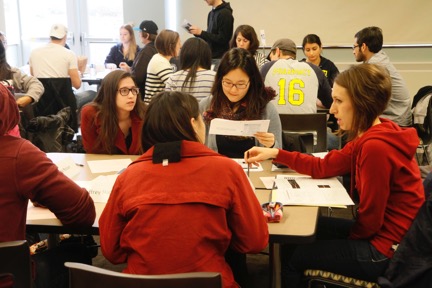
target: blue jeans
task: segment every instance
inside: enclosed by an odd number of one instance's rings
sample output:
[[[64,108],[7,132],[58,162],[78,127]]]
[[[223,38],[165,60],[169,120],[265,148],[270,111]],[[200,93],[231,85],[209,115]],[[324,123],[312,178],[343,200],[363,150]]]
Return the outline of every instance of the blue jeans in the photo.
[[[317,240],[313,243],[302,245],[285,245],[281,247],[282,277],[282,287],[301,287],[301,280],[304,270],[311,269],[315,269],[327,271],[359,279],[371,281],[377,281],[378,276],[383,274],[389,263],[389,259],[376,250],[367,240],[352,240],[348,239],[350,229],[354,222],[353,220],[337,218],[320,217],[317,229]]]

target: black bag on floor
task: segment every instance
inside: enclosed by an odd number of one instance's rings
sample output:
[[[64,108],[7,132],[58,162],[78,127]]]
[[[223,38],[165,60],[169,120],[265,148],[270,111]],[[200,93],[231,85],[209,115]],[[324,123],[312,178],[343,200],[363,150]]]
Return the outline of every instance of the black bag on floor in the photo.
[[[81,237],[74,237],[73,240],[63,241],[57,246],[31,256],[34,267],[34,288],[69,288],[69,271],[64,265],[65,262],[77,262],[92,265],[92,258],[97,255],[97,247],[82,241]],[[89,238],[93,239],[91,235],[83,238]]]

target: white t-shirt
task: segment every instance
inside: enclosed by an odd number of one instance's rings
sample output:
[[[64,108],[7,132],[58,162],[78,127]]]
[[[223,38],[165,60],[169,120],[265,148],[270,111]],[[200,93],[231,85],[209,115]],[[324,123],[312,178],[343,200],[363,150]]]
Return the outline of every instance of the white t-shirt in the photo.
[[[48,43],[47,45],[37,48],[32,51],[30,55],[29,64],[32,69],[33,75],[38,78],[65,78],[69,77],[69,69],[78,69],[78,63],[77,58],[74,52],[58,44]]]

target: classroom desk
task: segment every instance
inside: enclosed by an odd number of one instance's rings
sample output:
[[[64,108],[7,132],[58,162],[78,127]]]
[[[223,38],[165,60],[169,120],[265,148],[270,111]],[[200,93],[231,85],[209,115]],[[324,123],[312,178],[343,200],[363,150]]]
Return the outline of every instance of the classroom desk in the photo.
[[[319,212],[319,208],[314,206],[284,206],[282,222],[276,223],[268,223],[269,233],[269,253],[270,257],[269,261],[271,277],[270,287],[280,287],[281,281],[280,244],[296,244],[309,243],[315,241],[315,230]],[[287,174],[298,175],[298,173],[289,169],[275,172],[271,171],[272,162],[269,160],[261,163],[264,171],[249,172],[251,181],[255,188],[255,192],[260,203],[268,202],[270,191],[265,186],[259,177],[273,177],[279,174]]]
[[[285,206],[283,218],[280,223],[268,223],[270,238],[270,270],[272,274],[271,279],[274,287],[280,287],[280,264],[279,245],[285,243],[291,243],[295,244],[312,242],[315,238],[315,231],[319,208],[317,207],[293,206]],[[27,213],[27,231],[43,233],[55,233],[90,234],[99,235],[98,223],[99,217],[104,209],[105,203],[95,203],[97,215],[95,222],[91,228],[83,229],[74,229],[63,227],[59,220],[47,209],[34,207],[30,202]],[[129,159],[133,160],[139,157],[134,155],[110,155],[90,154],[68,153],[47,153],[48,157],[55,162],[57,162],[67,157],[72,157],[76,163],[85,164],[80,173],[73,180],[91,180],[102,174],[92,174],[87,164],[87,161],[95,160],[118,159]],[[266,176],[272,176],[283,173],[295,173],[294,171],[280,172],[271,172],[271,161],[266,161],[262,163],[264,171],[250,172],[250,179],[256,188],[255,192],[260,203],[264,203],[268,201],[270,190],[266,189],[259,177]]]

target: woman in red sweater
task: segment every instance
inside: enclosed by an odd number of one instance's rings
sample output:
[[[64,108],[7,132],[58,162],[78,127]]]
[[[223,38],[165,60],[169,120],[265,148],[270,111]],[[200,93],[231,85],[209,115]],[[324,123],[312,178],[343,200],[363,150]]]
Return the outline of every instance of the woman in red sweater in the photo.
[[[145,116],[142,137],[143,155],[135,161],[118,177],[99,221],[101,248],[106,259],[115,264],[127,263],[124,273],[153,275],[188,272],[215,271],[222,274],[224,288],[233,288],[238,287],[230,267],[225,258],[225,253],[230,249],[239,253],[257,253],[266,247],[268,240],[268,227],[262,214],[262,210],[246,175],[240,165],[205,146],[205,125],[199,112],[197,99],[191,95],[179,92],[164,92],[153,97]]]
[[[283,163],[301,173],[310,175],[314,178],[331,177],[351,173],[351,196],[359,202],[354,220],[320,217],[317,229],[317,241],[309,245],[285,247],[283,257],[285,287],[298,287],[304,269],[319,269],[374,282],[384,271],[398,244],[406,233],[424,200],[424,192],[418,166],[414,157],[419,140],[413,128],[403,129],[391,121],[379,117],[385,109],[391,94],[391,80],[387,72],[382,68],[373,64],[361,64],[344,71],[336,78],[332,92],[333,102],[330,111],[336,118],[340,128],[339,133],[347,135],[349,141],[343,149],[330,151],[324,159],[295,152],[291,152],[275,149],[255,147],[249,150],[250,159],[245,159],[251,164],[273,157],[275,162]]]
[[[132,155],[141,154],[140,134],[143,121],[145,107],[141,99],[138,95],[140,91],[130,73],[120,70],[116,70],[109,73],[103,80],[99,91],[95,99],[81,110],[81,130],[84,149],[87,153],[106,154],[125,154]]]

